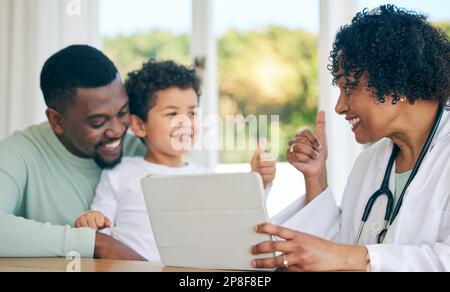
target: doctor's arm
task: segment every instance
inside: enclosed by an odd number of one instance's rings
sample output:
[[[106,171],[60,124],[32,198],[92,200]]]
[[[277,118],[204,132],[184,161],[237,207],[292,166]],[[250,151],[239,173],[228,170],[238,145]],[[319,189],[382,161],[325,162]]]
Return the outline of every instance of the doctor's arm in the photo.
[[[442,239],[432,245],[411,246],[409,245],[387,245],[389,244],[367,246],[370,259],[370,265],[371,271],[378,272],[391,272],[395,271],[414,272],[450,272],[450,223],[443,223],[448,226],[442,230],[439,236]],[[450,219],[450,214],[446,216]]]

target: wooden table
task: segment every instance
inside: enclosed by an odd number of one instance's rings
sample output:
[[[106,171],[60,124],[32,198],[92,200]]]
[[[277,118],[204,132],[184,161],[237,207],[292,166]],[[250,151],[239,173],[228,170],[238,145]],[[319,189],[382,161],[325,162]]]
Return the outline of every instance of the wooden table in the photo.
[[[21,259],[0,259],[0,272],[65,272],[69,271],[94,272],[217,272],[219,271],[207,270],[203,270],[165,267],[163,265],[145,262],[115,261],[117,260],[104,260],[82,259],[78,262],[74,261],[70,261],[64,258],[25,258]],[[76,267],[80,268],[77,270]]]

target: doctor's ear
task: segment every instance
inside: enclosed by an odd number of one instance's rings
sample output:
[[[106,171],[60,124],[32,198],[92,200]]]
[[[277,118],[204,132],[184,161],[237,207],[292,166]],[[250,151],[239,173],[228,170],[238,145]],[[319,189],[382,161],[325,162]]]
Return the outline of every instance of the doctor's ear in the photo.
[[[131,115],[131,129],[135,134],[137,136],[141,138],[145,138],[147,135],[145,124],[145,122],[141,119],[135,115]]]

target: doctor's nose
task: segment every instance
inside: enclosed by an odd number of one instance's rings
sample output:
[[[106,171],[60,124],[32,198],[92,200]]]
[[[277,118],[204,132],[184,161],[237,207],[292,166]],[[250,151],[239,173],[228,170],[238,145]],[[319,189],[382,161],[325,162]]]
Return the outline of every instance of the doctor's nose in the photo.
[[[342,91],[340,94],[336,105],[335,108],[336,113],[340,115],[344,115],[349,111],[346,98],[344,93],[343,95]]]

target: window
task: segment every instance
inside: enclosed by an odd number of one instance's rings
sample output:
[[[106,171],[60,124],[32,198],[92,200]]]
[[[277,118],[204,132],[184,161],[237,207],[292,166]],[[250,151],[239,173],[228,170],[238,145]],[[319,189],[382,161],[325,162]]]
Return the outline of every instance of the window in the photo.
[[[100,31],[102,35],[104,52],[112,59],[118,68],[123,78],[131,71],[139,68],[142,64],[151,58],[166,59],[172,59],[186,65],[190,65],[189,54],[189,44],[191,28],[191,1],[183,0],[167,0],[163,1],[155,0],[100,0]]]
[[[215,33],[218,40],[218,67],[220,99],[220,117],[227,122],[234,116],[245,120],[245,135],[247,146],[255,145],[259,138],[268,138],[270,144],[274,149],[270,152],[278,156],[277,177],[269,199],[269,213],[273,214],[281,210],[288,203],[299,196],[304,190],[303,180],[299,172],[287,163],[285,155],[288,141],[301,127],[313,127],[317,110],[318,98],[318,44],[319,22],[319,1],[278,0],[217,0],[215,8]],[[238,141],[242,133],[236,131],[234,148],[224,144],[221,152],[219,171],[229,172],[250,170],[249,165],[254,149],[246,147],[244,151]],[[222,135],[227,137],[225,142],[229,143],[230,135],[227,127]],[[258,131],[253,131],[251,123],[256,120]],[[279,124],[279,131],[275,131],[278,126],[273,124],[277,122],[277,117]]]

